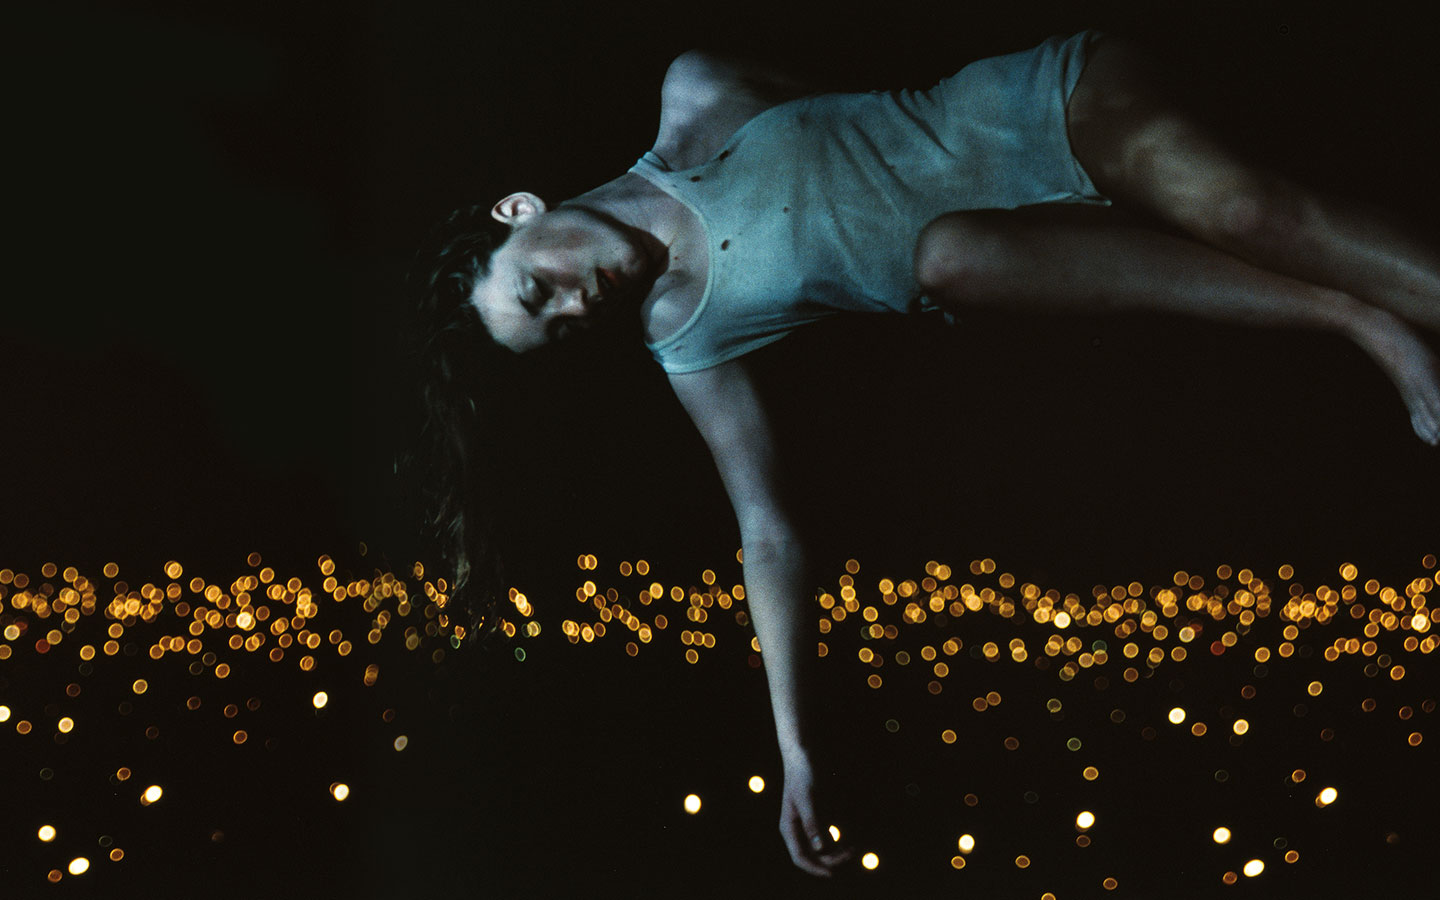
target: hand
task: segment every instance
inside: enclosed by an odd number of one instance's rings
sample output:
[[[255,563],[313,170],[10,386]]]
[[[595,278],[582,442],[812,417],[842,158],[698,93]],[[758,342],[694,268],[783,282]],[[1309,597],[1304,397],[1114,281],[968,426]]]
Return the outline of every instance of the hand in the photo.
[[[829,833],[829,823],[817,815],[815,797],[816,793],[814,773],[808,757],[802,755],[795,759],[786,759],[780,821],[780,831],[794,863],[803,870],[813,875],[828,877],[841,865],[851,858],[853,851],[848,847],[838,844]]]

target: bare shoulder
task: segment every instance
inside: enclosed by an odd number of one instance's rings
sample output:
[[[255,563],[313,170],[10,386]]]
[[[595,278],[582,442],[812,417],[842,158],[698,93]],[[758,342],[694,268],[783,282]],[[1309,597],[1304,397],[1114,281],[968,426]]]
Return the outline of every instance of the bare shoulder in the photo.
[[[777,66],[697,49],[680,54],[669,66],[662,86],[660,127],[653,151],[675,169],[683,169],[705,162],[745,122],[771,106],[814,92],[806,82]]]

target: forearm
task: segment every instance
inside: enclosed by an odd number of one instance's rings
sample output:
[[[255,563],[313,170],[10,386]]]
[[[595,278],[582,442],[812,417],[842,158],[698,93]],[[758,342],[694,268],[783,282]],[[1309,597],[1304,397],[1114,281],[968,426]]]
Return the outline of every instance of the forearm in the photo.
[[[805,698],[815,696],[814,684],[817,656],[806,580],[807,562],[802,544],[789,528],[774,525],[746,530],[742,537],[747,602],[760,647],[766,675],[779,745],[786,763],[804,753],[811,737],[811,720]]]

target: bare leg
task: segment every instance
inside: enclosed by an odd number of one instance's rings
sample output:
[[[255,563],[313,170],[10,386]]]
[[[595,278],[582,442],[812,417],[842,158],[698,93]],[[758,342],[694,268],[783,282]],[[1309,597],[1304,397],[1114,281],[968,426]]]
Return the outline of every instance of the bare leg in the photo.
[[[1151,310],[1189,314],[1211,319],[1262,326],[1318,328],[1338,333],[1354,341],[1385,369],[1409,410],[1414,431],[1427,443],[1440,443],[1440,364],[1414,332],[1394,315],[1340,291],[1269,271],[1197,242],[1134,225],[1112,209],[1037,207],[1021,210],[950,213],[927,225],[916,248],[916,277],[928,296],[943,306],[1002,305],[1012,309],[1064,311]]]
[[[1309,191],[1282,177],[1255,168],[1226,150],[1214,137],[1170,103],[1156,86],[1160,79],[1152,66],[1131,46],[1116,40],[1103,40],[1094,47],[1066,111],[1073,151],[1103,194],[1172,222],[1197,238],[1271,270],[1341,290],[1429,329],[1440,330],[1440,246],[1409,233],[1380,211]]]

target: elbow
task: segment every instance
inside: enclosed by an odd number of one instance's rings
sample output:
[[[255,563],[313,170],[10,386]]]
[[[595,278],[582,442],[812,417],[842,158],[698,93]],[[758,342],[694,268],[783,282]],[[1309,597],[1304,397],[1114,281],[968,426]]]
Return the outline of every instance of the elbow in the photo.
[[[788,521],[779,517],[766,517],[741,522],[741,534],[746,564],[778,559],[791,559],[802,552],[802,545],[799,537]]]

